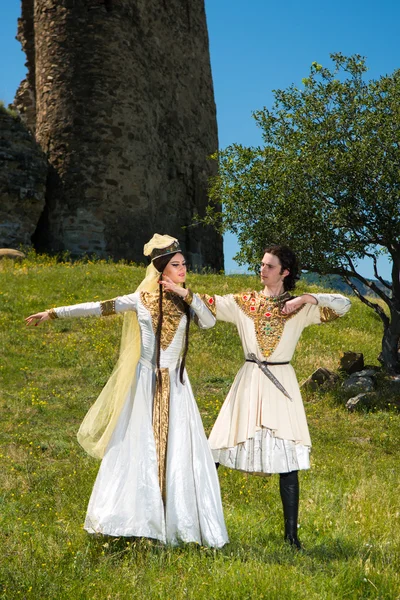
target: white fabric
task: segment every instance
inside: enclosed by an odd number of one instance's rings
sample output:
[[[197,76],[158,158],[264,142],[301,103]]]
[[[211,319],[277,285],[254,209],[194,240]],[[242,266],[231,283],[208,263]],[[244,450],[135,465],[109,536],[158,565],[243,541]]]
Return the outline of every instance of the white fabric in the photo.
[[[310,447],[295,443],[290,440],[284,440],[274,437],[273,433],[267,428],[263,428],[255,433],[254,437],[232,448],[213,450],[212,453],[215,461],[227,467],[234,469],[261,475],[268,475],[276,473],[285,473],[296,470],[310,469]]]
[[[101,309],[100,304],[99,300],[98,302],[90,302],[73,305],[69,306],[59,307],[53,309],[56,313],[58,318],[73,318],[80,317],[97,316],[101,316]]]
[[[170,369],[170,414],[167,453],[166,486],[166,505],[164,510],[158,479],[157,459],[152,424],[152,406],[155,383],[155,337],[150,313],[140,300],[140,293],[116,298],[116,311],[136,310],[141,333],[141,357],[137,369],[136,388],[130,390],[124,406],[100,467],[89,503],[84,528],[91,533],[100,533],[115,536],[143,536],[157,539],[165,543],[194,542],[213,547],[222,547],[228,540],[223,515],[218,477],[199,413],[186,372],[184,386],[179,379],[179,361],[184,341],[186,316],[183,315],[172,343],[165,351],[161,350],[160,367]],[[216,321],[200,299],[195,294],[190,311],[197,316],[201,327],[211,327]],[[55,309],[59,316],[99,314],[96,302]]]
[[[300,391],[295,372],[291,364],[269,366],[271,370],[292,398],[292,402],[266,377],[255,363],[245,362],[237,374],[212,430],[209,440],[214,456],[220,456],[214,451],[226,449],[231,450],[241,444],[246,444],[250,448],[257,433],[263,428],[268,429],[274,438],[300,446],[311,447],[311,441]],[[350,300],[339,294],[313,294],[319,305],[307,304],[295,315],[286,321],[281,337],[274,351],[267,359],[271,362],[285,362],[291,360],[302,331],[306,326],[321,323],[320,307],[331,307],[339,316],[343,316],[350,308]],[[252,352],[261,360],[266,360],[258,344],[253,320],[242,311],[235,299],[233,294],[225,296],[215,296],[216,319],[236,324],[246,358]],[[263,464],[284,463],[287,450],[286,445],[280,457],[269,455],[268,445],[264,446]],[[255,471],[251,465],[244,470]],[[238,458],[240,453],[238,448],[237,453]]]
[[[313,296],[317,300],[318,306],[323,307],[327,307],[331,309],[335,312],[340,316],[343,316],[347,313],[351,306],[351,303],[349,299],[339,294],[319,293],[318,294],[310,293],[309,295]],[[317,323],[321,322],[318,319]]]

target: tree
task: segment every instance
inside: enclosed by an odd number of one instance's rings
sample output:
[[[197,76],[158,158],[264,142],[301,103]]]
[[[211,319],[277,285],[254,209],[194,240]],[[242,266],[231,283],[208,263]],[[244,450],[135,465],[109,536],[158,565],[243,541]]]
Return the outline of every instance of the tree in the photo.
[[[291,86],[287,89],[274,91],[275,100],[272,109],[264,108],[253,115],[262,132],[264,144],[258,147],[246,147],[235,144],[218,153],[219,175],[212,181],[207,219],[224,231],[231,231],[238,236],[240,250],[236,258],[243,264],[255,265],[266,243],[287,243],[298,253],[303,268],[322,274],[340,274],[365,304],[376,311],[383,323],[383,336],[380,360],[389,372],[400,372],[398,349],[400,334],[400,147],[400,70],[376,80],[363,81],[367,68],[364,58],[358,55],[346,57],[338,53],[330,55],[335,67],[328,69],[314,62],[302,87]],[[392,260],[392,280],[389,284],[378,274],[377,255],[386,252]],[[367,255],[373,260],[376,281],[370,281],[357,272],[357,260]],[[354,278],[363,283],[380,298],[381,302],[361,294],[352,282]],[[222,213],[218,206],[221,201],[224,207]]]

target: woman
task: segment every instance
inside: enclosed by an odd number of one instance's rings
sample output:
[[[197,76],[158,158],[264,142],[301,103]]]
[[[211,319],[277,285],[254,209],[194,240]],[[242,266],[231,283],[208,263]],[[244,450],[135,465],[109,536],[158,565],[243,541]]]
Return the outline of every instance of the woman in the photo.
[[[297,548],[301,547],[297,534],[299,495],[298,470],[309,468],[309,455],[311,443],[303,404],[295,373],[290,363],[297,343],[304,328],[309,325],[323,323],[344,315],[350,309],[350,300],[339,294],[304,294],[295,298],[288,292],[294,289],[299,271],[296,257],[289,247],[276,245],[265,249],[261,265],[261,280],[264,290],[224,296],[202,296],[217,319],[235,324],[241,339],[246,360],[236,377],[214,425],[209,440],[215,461],[227,467],[261,475],[280,474],[280,492],[283,505],[285,528],[285,539]]]
[[[88,453],[102,460],[89,503],[84,527],[88,532],[119,536],[134,536],[154,538],[166,543],[193,542],[213,547],[222,547],[228,540],[223,515],[217,474],[185,368],[190,319],[195,316],[200,328],[214,326],[214,317],[200,299],[185,288],[186,263],[175,238],[155,234],[144,249],[144,254],[152,259],[146,277],[135,293],[110,300],[57,308],[30,316],[25,320],[36,325],[48,319],[125,313],[120,355],[116,368],[99,397],[86,416],[78,432],[78,440]]]

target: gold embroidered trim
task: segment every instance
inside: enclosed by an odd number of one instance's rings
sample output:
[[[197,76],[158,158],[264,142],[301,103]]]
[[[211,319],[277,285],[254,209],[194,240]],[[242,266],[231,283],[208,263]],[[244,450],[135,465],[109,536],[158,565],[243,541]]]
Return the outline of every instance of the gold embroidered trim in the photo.
[[[102,316],[109,316],[115,314],[116,314],[115,305],[115,303],[116,299],[110,299],[112,300],[108,300],[100,302],[101,317]]]
[[[166,500],[166,466],[167,448],[169,421],[170,376],[168,368],[163,368],[158,371],[160,378],[157,376],[153,405],[153,430],[156,448],[158,464],[158,475],[160,488],[164,504]]]
[[[198,294],[201,299],[206,305],[215,318],[216,316],[216,305],[215,296],[210,296],[206,294]]]
[[[242,294],[235,294],[234,298],[239,307],[245,315],[252,319],[254,325],[257,341],[260,349],[264,357],[268,358],[275,350],[280,341],[286,321],[290,319],[298,313],[304,306],[303,304],[300,308],[288,315],[282,314],[281,311],[284,301],[290,299],[290,295],[286,293],[278,297],[268,297],[261,293],[254,291]]]
[[[324,323],[332,321],[338,318],[339,318],[339,314],[338,314],[332,309],[328,307],[319,307],[321,324],[322,323]]]
[[[168,254],[173,253],[179,252],[181,250],[179,244],[178,240],[174,239],[174,241],[168,246],[164,248],[154,248],[151,253],[151,258],[152,262],[155,259]]]
[[[191,289],[189,287],[188,292],[188,293],[184,299],[185,302],[189,305],[191,305],[193,301],[193,293]]]
[[[59,318],[55,310],[52,308],[53,309],[48,309],[47,312],[49,316],[50,319],[53,320]]]
[[[166,350],[173,340],[181,320],[183,316],[186,316],[185,311],[185,304],[182,298],[170,293],[163,293],[163,321],[160,341],[162,350]],[[155,293],[141,292],[141,300],[143,304],[149,311],[151,315],[154,333],[156,332],[159,318],[159,292]]]

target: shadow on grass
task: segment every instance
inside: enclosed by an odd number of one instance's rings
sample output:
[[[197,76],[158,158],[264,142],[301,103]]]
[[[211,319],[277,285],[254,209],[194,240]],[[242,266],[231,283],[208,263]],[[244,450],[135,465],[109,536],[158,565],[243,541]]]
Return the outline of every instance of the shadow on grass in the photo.
[[[347,540],[339,538],[335,538],[333,539],[327,539],[314,545],[309,542],[304,553],[306,555],[312,559],[316,559],[320,563],[326,563],[334,561],[346,561],[360,555],[361,547]]]
[[[195,543],[182,543],[176,546],[166,545],[159,541],[145,538],[115,538],[108,536],[89,536],[89,551],[93,559],[106,555],[110,559],[118,561],[127,559],[135,561],[157,560],[157,562],[169,562],[183,555],[197,557],[202,560],[234,561],[254,563],[272,564],[294,566],[303,561],[307,561],[309,569],[312,563],[322,564],[334,561],[341,561],[345,562],[360,555],[361,548],[346,540],[338,538],[325,540],[315,544],[310,540],[306,542],[303,550],[299,551],[285,542],[280,535],[274,534],[267,537],[261,536],[249,543],[234,539],[228,544],[222,548],[211,548],[202,546]]]

